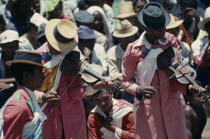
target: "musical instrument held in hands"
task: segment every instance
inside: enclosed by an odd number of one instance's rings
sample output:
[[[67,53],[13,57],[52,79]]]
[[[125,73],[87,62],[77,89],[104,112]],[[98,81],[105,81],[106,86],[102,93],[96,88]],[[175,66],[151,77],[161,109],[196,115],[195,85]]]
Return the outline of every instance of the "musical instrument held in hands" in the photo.
[[[99,66],[95,64],[90,64],[88,63],[84,60],[80,60],[80,53],[77,51],[71,51],[70,53],[66,55],[61,64],[60,67],[61,72],[67,74],[71,75],[75,75],[80,74],[84,80],[86,82],[90,84],[97,82],[98,80],[102,80],[106,78],[102,76],[102,68]],[[112,87],[115,90],[120,91],[122,87],[115,84],[113,84]]]
[[[186,85],[190,84],[194,85],[199,86],[196,82],[195,80],[196,76],[196,73],[194,69],[189,66],[188,67],[188,63],[186,64],[185,65],[182,61],[182,57],[180,52],[177,48],[171,47],[169,48],[158,55],[157,60],[157,64],[160,69],[170,69],[175,73],[168,79],[170,79],[173,77],[175,77],[179,83]],[[202,92],[198,94],[201,98],[207,102],[209,102],[210,100],[210,94],[207,92]],[[163,84],[159,85],[162,86]]]

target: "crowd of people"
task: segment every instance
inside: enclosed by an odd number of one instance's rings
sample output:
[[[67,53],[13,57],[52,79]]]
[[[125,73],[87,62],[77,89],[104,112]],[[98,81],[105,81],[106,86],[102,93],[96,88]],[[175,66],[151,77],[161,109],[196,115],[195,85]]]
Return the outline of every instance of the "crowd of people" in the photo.
[[[204,0],[0,0],[0,135],[2,139],[82,139],[210,139],[210,90],[210,0]]]

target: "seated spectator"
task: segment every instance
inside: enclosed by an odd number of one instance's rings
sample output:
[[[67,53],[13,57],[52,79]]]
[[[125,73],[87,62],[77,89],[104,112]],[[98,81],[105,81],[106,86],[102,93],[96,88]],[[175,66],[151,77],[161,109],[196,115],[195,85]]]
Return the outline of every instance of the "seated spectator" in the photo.
[[[109,61],[109,71],[110,79],[113,80],[118,78],[121,79],[122,77],[122,68],[121,70],[122,63],[122,59],[124,55],[127,48],[128,44],[133,42],[136,40],[136,36],[135,36],[138,31],[138,29],[137,27],[132,25],[128,20],[123,20],[118,23],[116,29],[113,34],[114,38],[115,36],[119,42],[119,44],[112,47],[108,50],[107,54]]]
[[[198,39],[192,43],[192,47],[193,55],[194,58],[199,55],[200,55],[200,53],[203,48],[210,40],[210,39],[209,35],[207,35],[200,39]],[[207,29],[209,28],[210,16],[210,7],[208,8],[207,8],[205,13],[205,17],[203,21],[199,22],[198,27],[200,29],[204,31],[205,31],[209,34],[210,32],[207,32],[208,31]]]
[[[93,29],[103,34],[107,37],[108,43],[108,48],[112,46],[113,46],[113,40],[112,35],[111,35],[114,30],[114,28],[111,28],[109,24],[111,24],[108,21],[108,20],[102,8],[97,6],[92,6],[90,7],[86,10],[94,16]]]
[[[203,34],[205,34],[205,32],[199,30],[197,26],[197,25],[202,19],[203,18],[199,17],[196,8],[197,10],[197,1],[195,0],[181,0],[180,6],[181,4],[181,10],[183,17],[184,20],[183,25],[187,31],[187,32],[190,37],[190,38],[192,41],[202,37]]]
[[[114,18],[121,20],[127,19],[131,24],[135,25],[135,21],[137,17],[136,18],[136,13],[134,11],[133,5],[132,1],[126,1],[122,2],[119,2],[118,12],[116,16]]]
[[[74,14],[75,21],[78,27],[81,25],[87,26],[88,27],[92,29],[93,29],[94,16],[85,10],[80,10]],[[96,35],[97,35],[96,42],[97,43],[102,45],[102,47],[103,45],[106,50],[107,48],[107,37],[103,34],[95,30],[93,30]]]
[[[141,8],[145,5],[147,4],[147,0],[134,0],[133,5],[135,13],[138,13]]]
[[[209,45],[210,35],[210,16],[209,12],[210,8],[209,7],[206,11],[205,15],[205,19],[198,24],[199,29],[205,30],[208,34],[208,36],[203,38],[199,40],[196,40],[192,45],[194,61],[195,65],[194,65],[197,71],[197,79],[201,82],[203,86],[206,86],[208,83],[208,77],[206,76],[208,73],[208,66],[210,63],[210,49]]]
[[[95,8],[95,6],[100,7],[103,11],[105,16],[106,16],[108,28],[109,28],[111,33],[114,31],[115,27],[114,21],[113,20],[113,16],[114,16],[112,8],[108,5],[107,5],[105,0],[86,0],[90,6],[94,6]]]
[[[134,139],[135,137],[135,133],[134,116],[133,111],[132,104],[129,103],[123,100],[116,100],[112,98],[112,93],[107,90],[101,89],[99,89],[96,93],[92,95],[93,101],[95,102],[96,106],[91,112],[88,118],[88,135],[89,139],[117,139],[115,138],[122,139]]]
[[[0,34],[0,46],[2,50],[0,50],[0,99],[1,99],[0,103],[0,107],[4,106],[3,105],[10,96],[12,95],[15,88],[14,87],[15,80],[13,77],[12,72],[10,67],[6,65],[6,62],[10,60],[13,60],[15,55],[15,51],[18,50],[19,46],[18,44],[19,36],[17,32],[12,30],[7,30]]]
[[[25,0],[9,0],[6,7],[10,11],[11,15],[11,19],[10,19],[8,24],[6,25],[6,29],[13,30],[17,31],[21,37],[26,31],[26,28],[28,23],[30,19],[33,14],[33,6],[35,2],[35,0],[29,0],[31,1]]]
[[[183,20],[181,20],[175,21],[175,19],[173,15],[171,14],[170,13],[171,20],[168,26],[166,27],[167,31],[168,32],[172,34],[176,37],[179,38],[180,28],[179,28],[180,26],[183,22]],[[182,41],[180,40],[182,39],[179,39],[182,46],[182,49],[181,53],[184,59],[183,61],[184,63],[188,63],[190,58],[190,53],[191,49],[190,51],[190,46],[186,43]]]
[[[60,0],[45,0],[45,9],[46,19],[49,20],[53,19],[58,18],[60,19],[63,15],[62,10],[63,12],[63,8],[62,1]]]
[[[145,5],[146,5],[147,2],[143,0],[138,0],[134,2],[134,4],[130,1],[128,1],[120,2],[119,5],[118,15],[113,18],[115,18],[121,20],[127,19],[133,26],[137,26],[139,29],[138,36],[140,36],[144,30],[142,25],[139,22],[136,15],[138,13],[137,9],[138,10]],[[135,10],[134,12],[134,8],[136,8]],[[138,5],[138,9],[137,7]]]
[[[6,22],[3,15],[1,13],[0,15],[0,34],[5,31]]]
[[[95,43],[96,37],[97,37],[91,29],[85,26],[80,26],[78,30],[79,41],[78,46],[80,50],[86,58],[87,62],[96,64],[101,66],[103,70],[103,74],[101,75],[105,75],[107,74],[107,70],[108,66],[107,57],[104,47],[99,44]]]
[[[38,29],[41,24],[46,24],[47,22],[47,20],[42,16],[37,13],[35,13],[30,20],[30,23],[28,23],[27,29],[25,34],[20,37],[19,42],[20,40],[19,47],[20,45],[19,49],[22,50],[29,51],[33,51],[41,46],[37,43],[38,35]]]

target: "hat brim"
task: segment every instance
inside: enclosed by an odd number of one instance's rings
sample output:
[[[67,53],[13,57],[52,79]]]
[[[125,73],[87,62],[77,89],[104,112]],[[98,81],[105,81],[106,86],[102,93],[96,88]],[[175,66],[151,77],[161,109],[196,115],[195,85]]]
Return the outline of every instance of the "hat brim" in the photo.
[[[47,68],[41,64],[38,64],[38,63],[26,60],[10,60],[12,61],[8,61],[7,60],[6,65],[11,66],[11,65],[16,63],[17,65],[18,63],[27,64],[34,65],[44,67],[42,68]]]
[[[138,15],[138,19],[139,21],[144,27],[154,30],[154,29],[147,26],[144,21],[143,18],[143,9],[145,8],[141,8]],[[170,22],[170,20],[171,18],[169,13],[164,9],[165,21],[165,25],[163,27],[157,28],[155,30],[162,29],[166,27]]]
[[[78,36],[76,33],[76,35],[70,43],[62,43],[56,40],[56,39],[53,34],[54,34],[53,31],[54,33],[54,29],[56,26],[61,20],[62,19],[52,19],[54,20],[50,20],[47,24],[45,30],[45,34],[48,41],[53,48],[60,52],[64,52],[67,53],[71,51],[77,46],[78,42]]]
[[[136,15],[136,13],[123,13],[125,14],[120,14],[112,18],[119,19],[124,19],[132,17],[135,17]]]
[[[124,38],[129,37],[134,35],[138,32],[138,28],[135,26],[133,26],[133,28],[132,32],[131,32],[124,34],[120,34],[115,31],[114,30],[113,36],[117,38]]]
[[[205,32],[205,24],[210,21],[210,17],[204,19],[198,23],[198,28],[204,30]]]
[[[170,22],[169,24],[166,28],[166,29],[170,29],[175,28],[179,26],[183,23],[184,20],[179,20],[177,21],[176,21],[172,24],[170,26]]]
[[[9,40],[1,41],[0,44],[4,44],[9,43],[15,41],[19,42],[19,40],[15,39],[16,40],[12,39],[7,39]]]

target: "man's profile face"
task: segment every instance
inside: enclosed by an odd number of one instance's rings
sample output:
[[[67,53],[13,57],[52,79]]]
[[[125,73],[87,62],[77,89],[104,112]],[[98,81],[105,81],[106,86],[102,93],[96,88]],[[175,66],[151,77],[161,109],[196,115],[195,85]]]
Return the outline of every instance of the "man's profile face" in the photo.
[[[112,104],[112,94],[108,93],[110,92],[105,91],[100,94],[95,96],[93,99],[95,103],[101,110],[105,112],[109,112],[110,108],[111,110]]]
[[[38,89],[41,88],[43,81],[43,74],[42,70],[43,72],[43,67],[39,66],[38,65],[34,71],[33,75],[31,75],[31,78],[33,86],[34,89]]]
[[[62,53],[52,47],[50,43],[48,41],[48,45],[47,43],[49,51],[51,55],[58,55]]]

